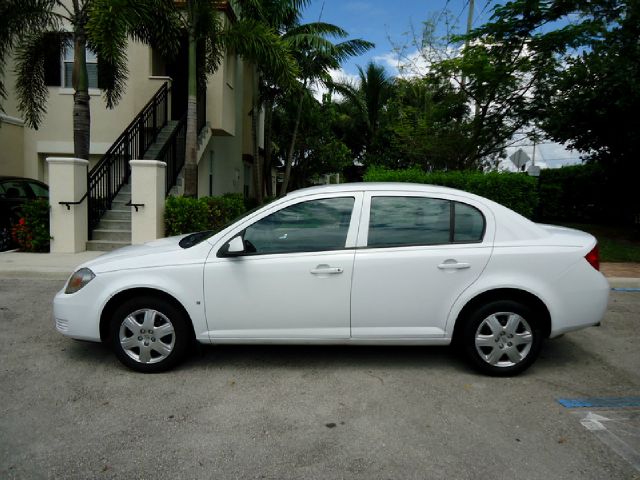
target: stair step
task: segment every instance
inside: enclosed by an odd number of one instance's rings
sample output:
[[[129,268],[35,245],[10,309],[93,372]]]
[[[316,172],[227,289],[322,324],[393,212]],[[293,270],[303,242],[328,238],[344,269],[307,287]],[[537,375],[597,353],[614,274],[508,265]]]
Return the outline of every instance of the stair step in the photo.
[[[104,230],[122,230],[131,231],[131,219],[125,220],[106,220],[103,218],[100,222],[97,228]]]
[[[131,243],[131,230],[117,230],[95,229],[92,233],[92,239],[97,240],[110,241]]]
[[[127,210],[110,210],[106,211],[101,220],[131,220],[131,212],[128,208]]]
[[[115,241],[91,240],[86,243],[87,251],[110,251],[131,245],[131,242]]]

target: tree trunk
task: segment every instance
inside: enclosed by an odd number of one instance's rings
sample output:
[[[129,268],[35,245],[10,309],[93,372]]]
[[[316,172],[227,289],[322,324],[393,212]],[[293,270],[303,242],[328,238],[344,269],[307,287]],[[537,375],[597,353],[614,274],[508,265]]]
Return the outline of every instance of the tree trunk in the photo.
[[[189,197],[197,197],[197,189],[198,185],[197,172],[197,83],[197,72],[196,41],[194,29],[195,21],[195,14],[193,2],[189,0],[188,11],[189,9],[190,23],[188,57],[188,91],[187,114],[187,124],[185,142],[185,147],[184,186],[185,184],[184,196]]]
[[[301,92],[291,141],[288,151],[286,159],[285,171],[282,186],[278,196],[284,196],[287,192],[290,180],[293,157],[301,116],[303,105],[304,97],[306,90],[306,79]]]
[[[259,153],[258,132],[258,120],[260,112],[258,85],[259,87],[259,74],[256,68],[254,66],[254,73],[252,99],[252,114],[251,114],[253,158],[253,178],[255,199],[258,205],[264,204],[263,189],[263,177],[262,164]]]
[[[273,197],[275,194],[272,183],[272,178],[271,174],[272,170],[272,123],[274,103],[272,98],[268,98],[265,107],[264,141],[265,145],[264,147],[265,151],[264,164],[264,176],[266,183],[266,191],[268,197]]]
[[[74,35],[74,62],[72,78],[72,83],[74,90],[73,123],[74,157],[88,160],[90,151],[90,108],[89,104],[90,98],[88,92],[88,76],[86,62],[86,35],[83,24],[79,24],[76,28]]]

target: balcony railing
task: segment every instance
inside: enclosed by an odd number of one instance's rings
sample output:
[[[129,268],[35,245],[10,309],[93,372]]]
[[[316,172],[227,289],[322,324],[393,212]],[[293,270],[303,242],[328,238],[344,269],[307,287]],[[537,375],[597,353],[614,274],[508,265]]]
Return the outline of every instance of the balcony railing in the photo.
[[[114,199],[122,187],[127,183],[130,176],[130,170],[129,161],[133,159],[142,159],[146,151],[156,139],[161,129],[167,124],[168,116],[168,100],[169,88],[166,82],[156,93],[118,138],[88,175],[88,220],[89,238],[91,239],[93,231],[97,226],[105,212],[111,208]]]

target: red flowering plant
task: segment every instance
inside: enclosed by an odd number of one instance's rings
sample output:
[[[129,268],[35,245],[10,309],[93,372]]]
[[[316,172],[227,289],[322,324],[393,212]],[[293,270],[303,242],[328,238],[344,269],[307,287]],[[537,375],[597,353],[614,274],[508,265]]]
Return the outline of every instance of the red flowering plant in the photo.
[[[24,204],[21,208],[22,215],[17,224],[12,227],[12,237],[22,251],[35,252],[48,252],[51,238],[49,232],[49,206],[47,200],[39,199]]]

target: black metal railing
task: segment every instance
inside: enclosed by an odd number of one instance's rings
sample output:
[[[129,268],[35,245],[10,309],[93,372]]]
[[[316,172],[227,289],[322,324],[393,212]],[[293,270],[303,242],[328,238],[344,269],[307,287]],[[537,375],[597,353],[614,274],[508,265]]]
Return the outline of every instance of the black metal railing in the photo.
[[[173,186],[176,184],[178,176],[183,167],[185,162],[186,120],[186,113],[179,121],[175,129],[169,137],[157,156],[157,160],[161,161],[166,163],[166,186],[165,194],[167,195]]]
[[[162,128],[168,123],[168,102],[169,88],[166,82],[156,93],[118,138],[88,175],[88,227],[90,240],[93,231],[97,226],[105,212],[110,209],[114,199],[122,187],[128,182],[130,175],[129,161],[133,159],[142,159],[148,148],[153,144]]]

